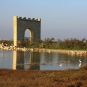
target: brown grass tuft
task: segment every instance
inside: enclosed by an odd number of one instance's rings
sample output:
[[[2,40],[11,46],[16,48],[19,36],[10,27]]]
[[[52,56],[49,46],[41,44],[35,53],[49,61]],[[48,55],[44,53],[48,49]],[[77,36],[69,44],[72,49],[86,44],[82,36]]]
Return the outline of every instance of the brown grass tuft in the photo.
[[[56,71],[58,70],[50,70],[52,71],[45,70],[47,71],[43,70],[42,71],[36,70],[32,70],[34,71],[28,70],[14,70],[0,69],[0,87],[87,87],[87,69],[81,68],[83,69],[74,69],[60,70]]]
[[[87,70],[87,65],[85,65],[81,67],[78,69],[82,69]]]

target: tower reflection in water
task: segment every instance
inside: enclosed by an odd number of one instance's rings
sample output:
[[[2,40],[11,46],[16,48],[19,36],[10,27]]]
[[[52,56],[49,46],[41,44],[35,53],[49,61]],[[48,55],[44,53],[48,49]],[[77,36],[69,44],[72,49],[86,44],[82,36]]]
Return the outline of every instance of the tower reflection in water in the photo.
[[[40,53],[39,52],[31,52],[31,51],[27,51],[29,55],[28,56],[26,56],[26,52],[23,52],[23,51],[13,51],[13,63],[12,63],[12,69],[15,69],[16,70],[17,69],[17,70],[25,70],[25,67],[26,65],[28,66],[27,70],[40,70]],[[26,59],[26,61],[25,60]],[[25,57],[26,57],[26,58]],[[28,61],[29,60],[29,61]]]

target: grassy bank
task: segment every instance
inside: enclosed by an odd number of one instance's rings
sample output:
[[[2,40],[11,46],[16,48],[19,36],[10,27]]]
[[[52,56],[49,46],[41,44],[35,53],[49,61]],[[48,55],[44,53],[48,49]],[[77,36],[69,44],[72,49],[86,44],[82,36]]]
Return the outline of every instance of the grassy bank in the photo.
[[[33,71],[29,70],[14,70],[0,69],[0,87],[87,87],[87,66],[84,66],[79,69],[74,69],[60,70],[56,71],[58,70],[45,71],[31,70]]]

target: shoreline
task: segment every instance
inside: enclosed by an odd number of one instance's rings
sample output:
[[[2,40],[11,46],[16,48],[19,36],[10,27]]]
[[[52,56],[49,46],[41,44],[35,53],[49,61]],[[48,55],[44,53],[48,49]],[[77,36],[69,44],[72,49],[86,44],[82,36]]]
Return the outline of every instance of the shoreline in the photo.
[[[15,47],[1,47],[0,50],[11,50],[15,51],[13,50],[26,51],[30,51],[43,52],[47,52],[52,53],[53,52],[57,53],[61,53],[73,55],[87,55],[87,50],[68,50],[56,49],[52,49],[38,48],[27,48],[23,47],[25,48],[21,48],[17,47],[19,48]]]

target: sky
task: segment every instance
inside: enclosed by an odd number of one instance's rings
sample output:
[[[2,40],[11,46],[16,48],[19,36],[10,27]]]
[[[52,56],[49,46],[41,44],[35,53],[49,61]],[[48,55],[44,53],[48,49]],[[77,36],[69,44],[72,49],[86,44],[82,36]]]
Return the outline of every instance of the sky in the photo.
[[[0,39],[13,39],[13,16],[17,16],[29,18],[41,18],[41,39],[44,40],[46,38],[54,38],[55,40],[60,39],[69,38],[67,39],[74,38],[80,39],[85,38],[87,38],[87,6],[87,0],[0,0]],[[29,32],[25,34],[27,35],[28,34]]]

